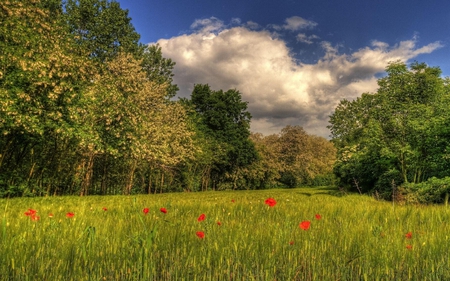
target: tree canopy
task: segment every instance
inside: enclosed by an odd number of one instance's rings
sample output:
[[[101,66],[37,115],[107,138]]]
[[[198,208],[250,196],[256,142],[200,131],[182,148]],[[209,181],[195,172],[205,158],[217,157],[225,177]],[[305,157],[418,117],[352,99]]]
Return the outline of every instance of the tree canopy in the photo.
[[[435,176],[439,177],[449,173],[448,151],[449,146],[448,137],[448,115],[450,90],[448,80],[441,77],[441,70],[437,67],[430,67],[423,63],[412,63],[409,68],[404,62],[391,62],[386,69],[386,76],[378,80],[379,87],[376,93],[365,93],[354,101],[342,100],[330,118],[330,129],[332,136],[332,140],[338,150],[337,159],[334,171],[341,184],[362,191],[391,192],[393,187],[406,183],[418,183]]]

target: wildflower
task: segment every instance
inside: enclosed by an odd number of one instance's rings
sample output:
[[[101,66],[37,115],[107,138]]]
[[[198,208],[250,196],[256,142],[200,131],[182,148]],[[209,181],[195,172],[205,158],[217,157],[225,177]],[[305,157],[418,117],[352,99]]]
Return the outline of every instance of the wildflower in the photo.
[[[231,202],[234,203],[235,203],[235,199],[232,199]]]
[[[294,245],[294,241],[290,241],[289,243],[290,245]]]
[[[201,239],[203,239],[205,237],[205,233],[202,231],[197,231],[196,234],[196,236],[200,238]]]
[[[107,211],[108,209],[105,207],[102,208],[103,211]]]
[[[409,232],[405,234],[405,238],[408,239],[412,239],[412,232]]]
[[[53,218],[55,216],[51,213],[49,213],[48,216],[49,218]]]
[[[38,211],[31,209],[27,209],[29,210],[24,213],[26,216],[30,216],[30,217],[36,214],[37,212]]]
[[[75,214],[71,212],[68,212],[66,215],[67,218],[73,218]]]
[[[406,244],[406,248],[409,250],[412,250],[412,245],[408,244],[407,246]]]
[[[205,214],[201,214],[198,218],[197,221],[200,222],[205,220],[206,216]]]
[[[31,216],[31,220],[34,221],[38,221],[40,218],[41,217],[34,214],[32,215]]]
[[[221,226],[223,224],[219,221],[217,221],[217,225]]]
[[[147,215],[149,211],[149,208],[144,208],[143,211],[144,214]]]
[[[165,214],[167,213],[167,209],[165,208],[160,208],[160,211]]]
[[[265,204],[271,207],[273,207],[277,204],[276,200],[272,198],[269,198],[265,200]]]
[[[300,228],[304,230],[308,230],[310,227],[311,222],[309,221],[304,221],[300,223],[299,226]]]
[[[318,221],[319,220],[322,218],[320,214],[316,214],[315,217]]]

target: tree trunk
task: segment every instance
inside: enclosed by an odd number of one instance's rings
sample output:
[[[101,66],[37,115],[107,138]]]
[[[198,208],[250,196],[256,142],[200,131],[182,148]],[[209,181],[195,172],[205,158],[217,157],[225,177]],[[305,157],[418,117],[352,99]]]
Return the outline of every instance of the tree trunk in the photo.
[[[137,166],[137,160],[133,160],[133,161],[129,175],[125,189],[125,194],[127,195],[131,194],[131,190],[133,185],[135,171]]]
[[[84,176],[83,177],[81,185],[81,189],[80,196],[88,195],[88,191],[92,182],[93,169],[94,161],[94,154],[93,152],[89,152],[87,159],[84,159],[82,166]]]

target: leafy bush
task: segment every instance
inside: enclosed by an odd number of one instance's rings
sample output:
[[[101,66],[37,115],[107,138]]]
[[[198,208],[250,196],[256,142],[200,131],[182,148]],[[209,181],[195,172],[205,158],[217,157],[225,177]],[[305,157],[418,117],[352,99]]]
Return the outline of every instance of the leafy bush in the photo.
[[[417,184],[409,183],[405,184],[402,186],[405,192],[405,201],[408,203],[420,203],[424,204],[435,203],[448,203],[448,195],[450,192],[450,177],[440,178],[432,177],[426,181]]]

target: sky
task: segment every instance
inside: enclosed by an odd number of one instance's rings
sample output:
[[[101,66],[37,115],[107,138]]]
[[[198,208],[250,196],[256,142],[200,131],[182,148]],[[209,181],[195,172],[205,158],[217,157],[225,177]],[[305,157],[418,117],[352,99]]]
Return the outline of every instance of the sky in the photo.
[[[174,60],[174,82],[179,88],[178,97],[189,97],[195,84],[209,84],[213,90],[224,90],[235,89],[240,92],[244,101],[248,102],[248,111],[252,114],[251,131],[266,135],[278,133],[287,125],[303,127],[308,133],[328,138],[330,134],[327,128],[329,117],[342,99],[352,100],[367,92],[377,92],[377,79],[381,78],[388,63],[399,60],[408,63],[416,61],[440,67],[444,76],[450,76],[450,0],[423,1],[419,0],[239,0],[118,0],[123,10],[127,9],[137,32],[141,35],[141,44],[160,44],[164,57]]]

